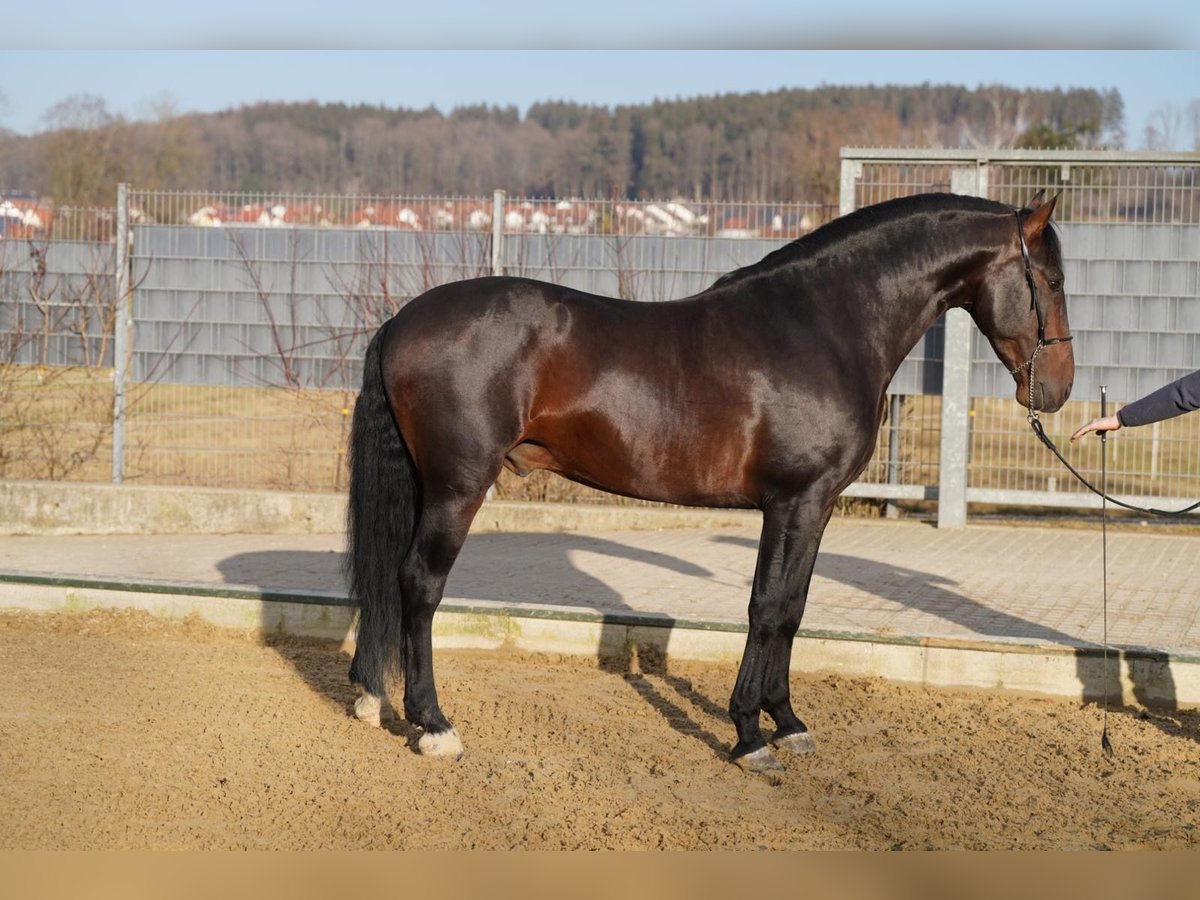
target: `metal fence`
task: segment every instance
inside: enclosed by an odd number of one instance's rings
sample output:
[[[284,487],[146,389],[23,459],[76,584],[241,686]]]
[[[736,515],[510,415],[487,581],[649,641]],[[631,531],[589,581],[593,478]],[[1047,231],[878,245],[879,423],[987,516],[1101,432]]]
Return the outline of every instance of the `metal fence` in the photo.
[[[92,394],[86,404],[68,396],[52,411],[54,392],[23,383],[34,407],[23,421],[42,416],[35,428],[10,428],[4,443],[14,451],[0,471],[4,477],[110,477],[120,481],[332,490],[343,486],[346,433],[368,334],[408,299],[439,283],[495,272],[552,280],[586,290],[648,301],[684,296],[836,216],[835,207],[807,204],[551,201],[504,197],[463,198],[341,197],[140,191],[122,188],[117,210],[96,218],[117,224],[108,243],[64,242],[62,232],[25,233],[0,243],[0,284],[5,308],[32,329],[50,330],[65,351],[45,355],[30,340],[10,349],[6,371],[16,373],[58,367],[88,381]],[[24,296],[32,270],[26,258],[32,248],[49,248],[54,254],[105,252],[109,276],[103,287],[105,356],[89,365],[67,350],[73,335]],[[38,441],[63,448],[73,465],[50,470],[34,465]],[[74,417],[100,442],[68,440],[65,424]],[[125,261],[114,261],[115,247],[128,247]],[[122,287],[111,274],[115,268],[127,282]]]
[[[366,337],[407,299],[438,283],[496,271],[540,278],[595,292],[651,302],[684,296],[833,218],[840,209],[814,204],[709,204],[674,202],[548,201],[495,195],[481,198],[328,197],[123,190],[116,210],[57,216],[55,231],[29,229],[0,236],[0,477],[109,479],[149,483],[335,490],[345,486],[345,443]],[[1057,441],[1094,412],[1089,393],[1103,379],[1114,401],[1127,401],[1194,367],[1200,326],[1200,222],[1195,155],[992,155],[843,150],[842,210],[924,189],[971,192],[1021,204],[1040,186],[1064,191],[1059,208],[1079,372],[1074,402],[1047,422]],[[1025,428],[1008,376],[979,335],[956,336],[940,323],[915,348],[896,375],[876,455],[848,495],[939,501],[939,508],[972,503],[1090,506]],[[1185,417],[1111,443],[1110,470],[1122,494],[1163,498],[1200,493],[1193,448],[1200,420]],[[955,353],[964,358],[968,398],[959,416],[944,388]],[[1085,471],[1098,464],[1090,447],[1077,453]],[[960,433],[962,462],[953,464],[952,433]],[[953,494],[953,469],[961,473],[961,497]]]
[[[530,200],[497,194],[485,198],[269,197],[131,191],[129,195],[136,330],[130,362],[131,383],[143,392],[130,403],[124,468],[117,478],[335,490],[344,486],[348,416],[361,375],[360,363],[368,336],[406,300],[440,283],[497,272],[545,279],[591,291],[646,301],[682,296],[833,217],[833,207]]]

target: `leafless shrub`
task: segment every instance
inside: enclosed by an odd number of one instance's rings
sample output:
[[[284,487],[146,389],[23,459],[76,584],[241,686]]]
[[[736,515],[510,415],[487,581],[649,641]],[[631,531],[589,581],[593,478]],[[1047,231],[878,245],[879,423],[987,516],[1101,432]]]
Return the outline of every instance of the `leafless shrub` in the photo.
[[[61,479],[95,467],[103,448],[111,442],[113,419],[111,352],[116,324],[116,307],[111,248],[92,247],[82,273],[55,272],[48,260],[49,242],[28,241],[0,243],[0,452],[0,477]]]

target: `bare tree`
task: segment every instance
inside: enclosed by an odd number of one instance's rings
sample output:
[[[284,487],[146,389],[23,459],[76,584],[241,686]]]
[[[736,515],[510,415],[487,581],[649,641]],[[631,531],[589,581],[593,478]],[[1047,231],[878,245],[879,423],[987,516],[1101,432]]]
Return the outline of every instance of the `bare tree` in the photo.
[[[43,117],[49,131],[46,138],[45,159],[49,174],[49,189],[58,204],[69,206],[104,206],[110,204],[112,185],[126,179],[122,161],[129,155],[122,153],[123,121],[109,112],[106,102],[102,98],[88,94],[77,94],[54,105]]]
[[[1146,148],[1152,150],[1172,150],[1180,138],[1183,125],[1183,114],[1175,104],[1167,102],[1157,106],[1151,114],[1146,124],[1144,133]]]
[[[212,166],[210,151],[192,120],[179,115],[175,101],[166,93],[144,105],[143,114],[145,121],[127,126],[130,136],[127,144],[138,149],[131,155],[127,169],[128,178],[144,189],[178,189],[192,187],[197,172],[208,172]]]
[[[962,120],[962,130],[967,142],[971,146],[980,148],[1013,147],[1018,138],[1029,126],[1029,99],[1028,94],[997,85],[993,85],[980,89],[991,115],[983,123]]]
[[[100,461],[100,452],[112,435],[112,380],[108,360],[116,325],[116,300],[111,277],[112,255],[108,248],[94,248],[82,273],[67,275],[48,263],[50,243],[31,241],[0,244],[0,281],[20,288],[0,305],[0,476],[9,477],[59,479],[84,472]]]

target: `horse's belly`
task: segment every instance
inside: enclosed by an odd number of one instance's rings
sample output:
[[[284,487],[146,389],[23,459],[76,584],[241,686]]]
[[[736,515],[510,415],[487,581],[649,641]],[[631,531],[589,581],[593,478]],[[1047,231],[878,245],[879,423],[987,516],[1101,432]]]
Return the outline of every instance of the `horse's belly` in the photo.
[[[505,456],[504,466],[522,477],[536,468],[551,471],[575,481],[616,494],[650,500],[688,505],[749,508],[757,505],[747,479],[745,450],[725,442],[707,441],[695,434],[685,441],[648,428],[642,435],[617,435],[611,426],[596,423],[558,430],[559,434],[538,434],[512,448]]]

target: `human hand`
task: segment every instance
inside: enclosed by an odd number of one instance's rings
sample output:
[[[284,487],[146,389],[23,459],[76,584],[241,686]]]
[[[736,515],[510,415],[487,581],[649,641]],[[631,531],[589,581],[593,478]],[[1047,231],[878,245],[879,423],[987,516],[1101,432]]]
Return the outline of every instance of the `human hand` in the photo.
[[[1117,416],[1114,414],[1094,419],[1074,432],[1070,438],[1070,442],[1075,442],[1081,437],[1090,432],[1103,432],[1119,430],[1122,426]]]

